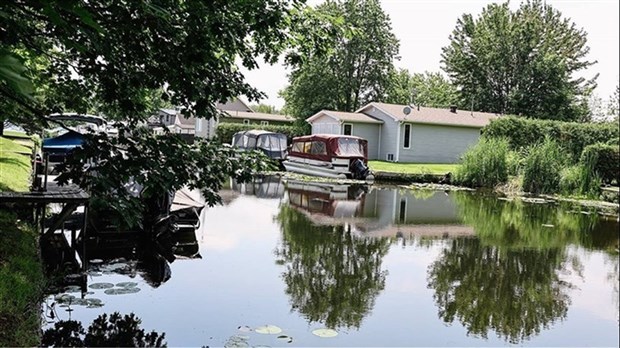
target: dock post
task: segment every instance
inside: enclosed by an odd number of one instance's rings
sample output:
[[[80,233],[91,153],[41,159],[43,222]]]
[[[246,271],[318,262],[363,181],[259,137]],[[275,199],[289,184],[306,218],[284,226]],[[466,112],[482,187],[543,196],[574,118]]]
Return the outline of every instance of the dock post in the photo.
[[[88,213],[89,205],[88,201],[84,203],[83,224],[81,233],[82,255],[82,268],[83,272],[86,272],[87,268],[86,242],[87,236],[87,232]]]

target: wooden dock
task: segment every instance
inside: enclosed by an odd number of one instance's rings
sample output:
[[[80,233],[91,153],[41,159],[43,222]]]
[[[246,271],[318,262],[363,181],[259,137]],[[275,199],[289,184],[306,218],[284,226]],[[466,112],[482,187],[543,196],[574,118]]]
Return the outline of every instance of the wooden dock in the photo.
[[[0,192],[0,204],[23,204],[32,206],[34,214],[34,221],[40,231],[41,237],[50,240],[54,240],[58,253],[65,255],[70,254],[78,266],[84,271],[86,267],[86,253],[85,244],[86,240],[88,208],[90,195],[76,185],[59,186],[56,182],[47,182],[47,177],[42,188],[37,189],[27,192]],[[69,230],[71,234],[69,241],[65,235],[65,223],[76,211],[80,206],[84,207],[78,229],[74,223]],[[59,204],[63,207],[58,214],[53,215],[50,219],[46,219],[46,212],[48,204]],[[77,251],[78,230],[80,239],[82,257],[80,258]]]

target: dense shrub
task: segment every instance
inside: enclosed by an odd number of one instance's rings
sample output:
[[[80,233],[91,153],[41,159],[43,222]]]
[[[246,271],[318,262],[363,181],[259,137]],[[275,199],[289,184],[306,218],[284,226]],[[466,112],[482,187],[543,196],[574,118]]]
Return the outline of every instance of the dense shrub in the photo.
[[[507,182],[508,176],[507,153],[508,155],[508,142],[506,139],[486,138],[481,138],[478,143],[464,154],[461,167],[455,172],[455,182],[462,185],[473,187],[494,187],[499,184]]]
[[[571,166],[563,169],[560,174],[559,189],[560,193],[567,195],[583,195],[591,197],[599,197],[601,182],[598,176],[594,175],[592,171],[588,166],[580,164],[580,165]]]
[[[604,183],[610,183],[613,181],[620,182],[619,174],[620,168],[620,148],[616,145],[611,145],[600,143],[589,145],[585,147],[581,156],[580,162],[585,164],[586,162],[591,161],[591,165],[593,170],[601,179]]]
[[[234,134],[241,131],[245,131],[255,129],[265,130],[285,134],[289,140],[289,144],[293,137],[299,136],[305,134],[305,130],[301,127],[285,125],[264,125],[252,124],[248,125],[237,123],[220,123],[217,128],[216,133],[216,141],[223,143],[230,143]]]
[[[569,159],[565,151],[550,137],[546,137],[544,142],[533,145],[524,160],[523,177],[523,191],[534,193],[555,193],[559,191],[560,174],[565,166],[569,163]]]
[[[569,152],[575,162],[579,159],[583,150],[586,146],[600,142],[605,142],[619,137],[619,128],[617,123],[608,122],[606,123],[582,123],[529,119],[521,117],[508,116],[494,120],[482,130],[485,137],[498,138],[508,138],[511,149],[518,149],[525,148],[539,142],[548,137],[561,144],[565,150]]]

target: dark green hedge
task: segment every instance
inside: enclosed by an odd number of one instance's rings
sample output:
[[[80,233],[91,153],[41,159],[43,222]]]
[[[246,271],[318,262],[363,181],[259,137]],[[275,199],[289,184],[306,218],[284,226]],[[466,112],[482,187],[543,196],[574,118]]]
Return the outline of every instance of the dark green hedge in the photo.
[[[580,123],[530,119],[520,117],[508,116],[494,120],[487,126],[483,130],[483,136],[497,138],[508,138],[511,148],[516,149],[526,148],[536,143],[542,142],[547,136],[554,140],[570,153],[574,161],[578,160],[586,146],[601,142],[606,142],[619,136],[619,128],[617,123]]]
[[[620,183],[620,148],[616,145],[610,145],[602,143],[596,143],[598,144],[589,145],[585,147],[581,156],[581,162],[586,163],[591,159],[594,171],[598,174],[602,181],[606,183],[610,183],[614,180]]]
[[[287,135],[289,142],[294,137],[306,134],[304,129],[296,126],[280,125],[249,125],[234,123],[220,123],[217,128],[216,133],[216,141],[220,141],[222,143],[231,143],[233,135],[238,132],[257,129],[281,133]]]

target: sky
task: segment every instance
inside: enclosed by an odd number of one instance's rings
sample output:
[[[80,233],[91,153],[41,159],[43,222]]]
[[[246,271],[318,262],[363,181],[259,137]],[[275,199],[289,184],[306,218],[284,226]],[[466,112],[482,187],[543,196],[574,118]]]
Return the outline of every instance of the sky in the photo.
[[[400,60],[394,62],[397,68],[407,68],[411,73],[440,72],[441,48],[449,44],[449,36],[456,25],[457,20],[465,13],[470,13],[476,18],[487,4],[499,1],[477,0],[381,0],[382,9],[390,16],[393,32],[400,41]],[[586,31],[590,52],[586,59],[599,62],[578,76],[589,77],[600,74],[597,80],[598,86],[593,92],[605,101],[610,97],[618,84],[619,76],[619,45],[620,39],[619,0],[546,0],[547,4],[551,5],[562,13],[563,17],[571,19],[578,28],[582,28]],[[259,69],[250,71],[244,70],[247,82],[267,94],[267,98],[260,102],[281,108],[285,101],[277,95],[288,83],[286,68],[281,64],[272,65],[262,64]],[[512,1],[509,5],[514,11],[519,7],[520,1]],[[309,5],[319,4],[323,0],[308,0]]]

